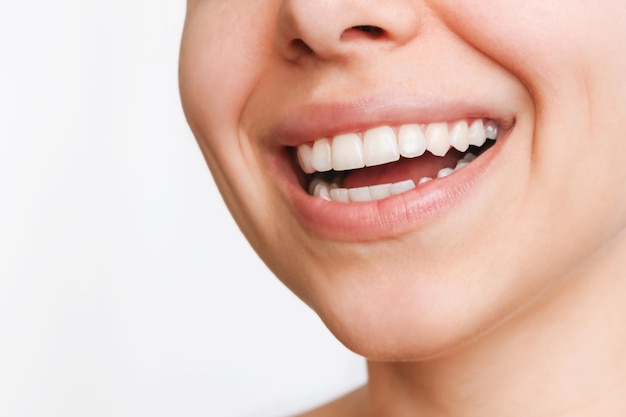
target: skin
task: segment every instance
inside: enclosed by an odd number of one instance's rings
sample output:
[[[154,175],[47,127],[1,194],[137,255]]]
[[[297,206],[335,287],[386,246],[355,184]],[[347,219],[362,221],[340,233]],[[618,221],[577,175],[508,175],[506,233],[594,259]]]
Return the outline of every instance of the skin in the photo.
[[[310,306],[344,345],[368,359],[368,385],[305,416],[553,416],[622,415],[626,405],[626,288],[623,281],[626,268],[626,143],[621,122],[626,119],[626,31],[622,22],[626,7],[623,1],[435,1],[389,0],[381,7],[365,0],[305,1],[189,0],[180,58],[180,92],[185,113],[222,195],[243,233],[276,276]],[[389,103],[471,103],[513,117],[514,123],[485,173],[468,194],[448,209],[410,223],[392,217],[386,229],[345,234],[325,233],[303,222],[289,195],[286,144],[270,134],[294,110],[312,104],[355,103],[372,103],[372,118]],[[367,24],[383,29],[378,37],[350,28]],[[422,104],[423,113],[415,115],[415,123],[434,115]]]

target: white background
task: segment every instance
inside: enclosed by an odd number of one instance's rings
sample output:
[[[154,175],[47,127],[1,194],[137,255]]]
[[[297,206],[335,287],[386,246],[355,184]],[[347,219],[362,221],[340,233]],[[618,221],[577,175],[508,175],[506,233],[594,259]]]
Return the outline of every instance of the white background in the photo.
[[[281,417],[307,408],[356,387],[365,380],[364,362],[335,341],[312,311],[292,295],[256,257],[226,211],[182,114],[177,89],[177,54],[185,7],[183,0],[42,0],[20,1],[2,0],[0,7],[0,416],[140,416]]]

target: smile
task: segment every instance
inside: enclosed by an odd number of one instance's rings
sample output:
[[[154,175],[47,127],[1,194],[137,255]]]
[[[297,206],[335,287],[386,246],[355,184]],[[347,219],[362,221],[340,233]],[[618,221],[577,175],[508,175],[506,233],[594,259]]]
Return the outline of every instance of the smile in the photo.
[[[404,193],[431,181],[443,179],[467,166],[490,147],[498,137],[499,127],[495,120],[486,118],[475,118],[444,122],[437,122],[426,124],[405,124],[398,126],[379,126],[362,132],[344,133],[328,138],[322,138],[296,147],[299,166],[307,176],[306,189],[310,195],[329,201],[344,203],[355,203],[381,200]]]

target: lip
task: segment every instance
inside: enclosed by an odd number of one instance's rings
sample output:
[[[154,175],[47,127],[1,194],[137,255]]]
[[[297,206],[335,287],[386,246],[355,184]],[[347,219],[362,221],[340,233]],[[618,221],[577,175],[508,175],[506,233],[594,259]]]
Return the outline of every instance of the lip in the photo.
[[[374,97],[367,97],[349,102],[321,103],[310,103],[291,110],[282,119],[280,123],[263,136],[273,145],[295,147],[325,137],[330,137],[343,133],[359,132],[383,125],[397,126],[410,123],[424,123],[454,121],[466,118],[479,118],[492,119],[498,122],[499,128],[505,131],[512,127],[514,121],[513,112],[506,109],[503,103],[492,103],[482,104],[448,100],[432,96],[406,96],[381,95]]]
[[[284,150],[324,137],[347,132],[357,132],[381,125],[399,125],[407,123],[425,123],[481,117],[497,121],[501,132],[495,144],[469,165],[447,177],[423,184],[410,191],[381,200],[358,203],[343,203],[328,201],[310,195],[302,188],[298,165],[287,151],[275,154],[279,161],[274,165],[279,171],[276,176],[278,185],[293,210],[295,217],[309,235],[326,240],[353,242],[362,242],[395,237],[427,226],[460,204],[479,184],[505,144],[515,124],[513,112],[494,111],[491,103],[485,106],[426,97],[393,99],[379,97],[375,99],[364,99],[350,103],[308,104],[297,109],[284,118],[268,138],[274,146],[278,145]]]

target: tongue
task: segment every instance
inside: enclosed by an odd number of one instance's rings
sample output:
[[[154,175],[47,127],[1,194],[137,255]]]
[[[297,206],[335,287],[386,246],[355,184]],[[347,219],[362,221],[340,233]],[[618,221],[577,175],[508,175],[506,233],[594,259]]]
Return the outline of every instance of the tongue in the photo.
[[[351,188],[397,182],[411,179],[417,184],[420,179],[424,177],[428,177],[435,178],[439,170],[448,167],[454,167],[461,157],[454,152],[448,152],[445,157],[438,157],[431,154],[427,153],[417,158],[406,159],[402,157],[399,161],[383,165],[365,168],[352,171],[346,176],[342,183],[342,187]]]

